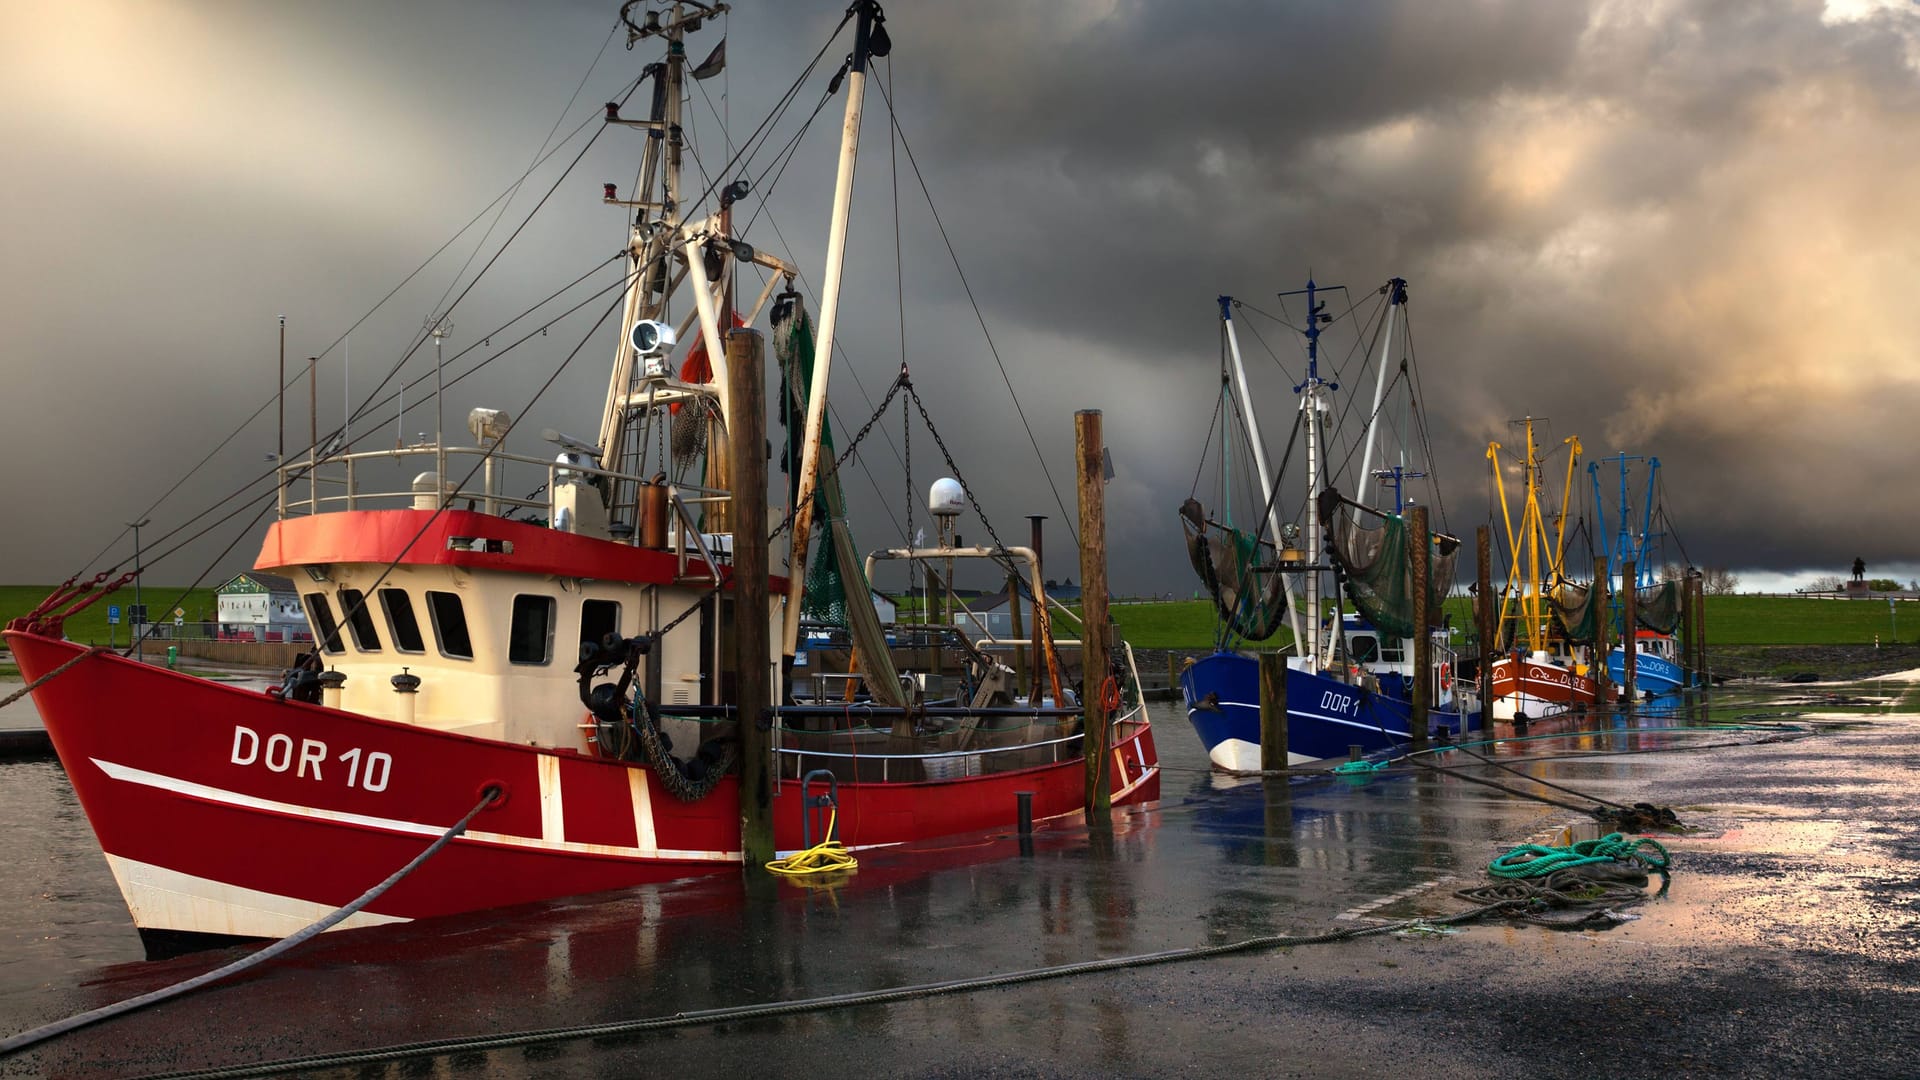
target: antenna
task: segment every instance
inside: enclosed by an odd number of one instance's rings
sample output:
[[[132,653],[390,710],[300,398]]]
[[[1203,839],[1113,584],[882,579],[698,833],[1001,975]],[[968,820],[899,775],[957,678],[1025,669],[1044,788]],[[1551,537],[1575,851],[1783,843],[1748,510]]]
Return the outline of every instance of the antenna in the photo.
[[[427,317],[422,326],[434,340],[436,388],[435,392],[436,414],[436,481],[443,493],[446,480],[443,413],[444,409],[443,394],[444,390],[442,348],[444,340],[454,328],[452,320],[445,314],[434,314]]]

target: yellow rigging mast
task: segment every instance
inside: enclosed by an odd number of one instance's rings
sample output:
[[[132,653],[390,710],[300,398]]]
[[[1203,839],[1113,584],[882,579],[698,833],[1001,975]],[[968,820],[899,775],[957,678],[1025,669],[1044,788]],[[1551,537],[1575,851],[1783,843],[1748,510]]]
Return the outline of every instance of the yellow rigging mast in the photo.
[[[1539,499],[1544,484],[1543,465],[1537,454],[1532,416],[1521,421],[1525,429],[1525,501],[1518,531],[1508,504],[1499,452],[1504,447],[1497,441],[1490,442],[1487,452],[1500,501],[1510,557],[1510,574],[1502,593],[1500,617],[1496,639],[1501,642],[1519,640],[1523,633],[1530,652],[1544,649],[1547,626],[1545,600],[1550,589],[1562,579],[1566,521],[1574,468],[1582,449],[1578,436],[1568,436],[1562,443],[1570,448],[1559,516],[1550,539]],[[1512,629],[1509,623],[1521,623],[1521,630]]]

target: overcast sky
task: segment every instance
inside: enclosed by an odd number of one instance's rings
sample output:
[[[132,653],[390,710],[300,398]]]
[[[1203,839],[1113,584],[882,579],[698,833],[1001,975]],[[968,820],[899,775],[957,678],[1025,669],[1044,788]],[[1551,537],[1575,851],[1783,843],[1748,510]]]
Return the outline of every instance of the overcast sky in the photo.
[[[1592,460],[1623,451],[1662,459],[1665,510],[1689,559],[1779,587],[1867,562],[1870,576],[1919,576],[1920,306],[1912,301],[1920,230],[1920,7],[1895,0],[1329,3],[897,0],[887,5],[894,55],[878,69],[967,280],[956,275],[904,152],[893,162],[882,99],[869,95],[833,397],[842,428],[863,423],[904,355],[947,446],[1005,542],[1024,541],[1027,514],[1047,514],[1052,575],[1077,578],[1061,512],[1072,513],[1073,412],[1101,409],[1117,473],[1107,492],[1115,590],[1191,592],[1175,511],[1201,474],[1219,382],[1218,294],[1276,313],[1310,273],[1362,305],[1389,276],[1409,279],[1414,350],[1447,526],[1465,536],[1488,519],[1487,441],[1514,442],[1511,419],[1548,416],[1552,441],[1577,433]],[[493,257],[598,125],[590,125],[526,182],[491,229],[491,213],[351,335],[351,377],[339,336],[527,169],[657,56],[610,38],[618,4],[5,1],[0,7],[0,198],[9,222],[0,253],[0,498],[0,582],[58,581],[106,546],[108,563],[132,554],[120,532],[273,396],[281,314],[292,369],[317,353],[323,432],[399,360],[449,288]],[[463,366],[526,332],[502,324],[612,255],[624,239],[621,214],[598,204],[601,181],[630,185],[641,136],[607,131],[454,313],[447,354],[486,342]],[[698,85],[688,105],[700,170],[715,170],[756,125],[827,40],[843,4],[747,1],[689,45],[696,61],[725,35],[728,74]],[[595,303],[446,394],[449,431],[477,404],[519,411],[576,346],[585,345],[524,421],[592,436],[615,342]],[[777,178],[756,158],[751,240],[820,278],[841,99],[833,98]],[[279,437],[271,406],[156,508],[142,539],[164,553],[211,518],[168,536],[260,472]],[[897,407],[848,479],[861,546],[897,543],[907,504]],[[264,527],[248,508],[150,571],[163,584],[247,566]],[[1299,348],[1270,321],[1249,354],[1276,457],[1291,421]],[[355,427],[369,449],[434,428],[416,388],[403,424],[389,405]],[[775,145],[796,133],[849,44],[844,35],[801,88]],[[1371,390],[1344,323],[1330,340],[1344,395]],[[919,493],[946,467],[916,420],[911,465]],[[289,444],[306,446],[305,380],[289,398]],[[431,381],[431,349],[414,354],[401,377]],[[1007,393],[1009,380],[1038,442],[1050,486]],[[613,282],[604,269],[572,297]],[[960,534],[986,539],[971,513]]]

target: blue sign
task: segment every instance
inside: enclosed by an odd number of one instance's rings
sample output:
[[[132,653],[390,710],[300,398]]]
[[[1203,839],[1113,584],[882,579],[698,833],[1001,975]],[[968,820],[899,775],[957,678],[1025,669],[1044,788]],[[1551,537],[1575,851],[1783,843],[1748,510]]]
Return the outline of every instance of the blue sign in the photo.
[[[119,606],[115,605],[110,605],[108,612],[108,623],[117,625],[120,621],[121,615],[121,610]]]

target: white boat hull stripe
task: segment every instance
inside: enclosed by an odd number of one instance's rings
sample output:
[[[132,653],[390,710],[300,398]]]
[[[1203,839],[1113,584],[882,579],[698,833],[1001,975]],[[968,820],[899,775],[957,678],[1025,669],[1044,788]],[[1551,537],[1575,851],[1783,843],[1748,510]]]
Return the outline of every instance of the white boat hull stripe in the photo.
[[[90,760],[110,778],[238,808],[291,815],[330,823],[437,838],[447,827],[304,806],[242,794],[94,758]],[[577,854],[590,854],[635,859],[659,859],[689,861],[740,862],[743,854],[738,851],[654,850],[500,834],[469,829],[461,839],[490,845]]]

